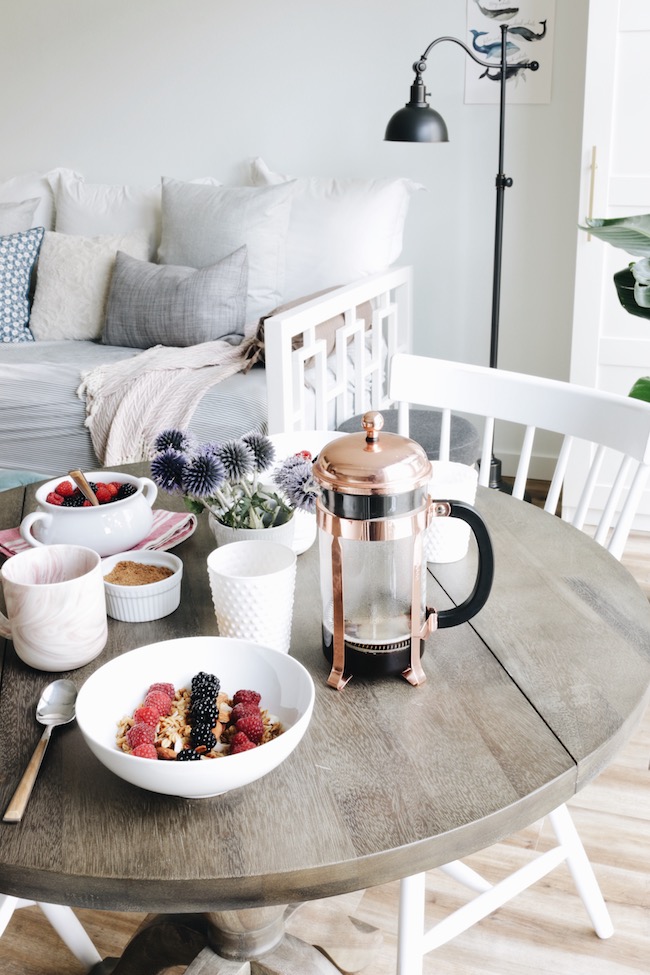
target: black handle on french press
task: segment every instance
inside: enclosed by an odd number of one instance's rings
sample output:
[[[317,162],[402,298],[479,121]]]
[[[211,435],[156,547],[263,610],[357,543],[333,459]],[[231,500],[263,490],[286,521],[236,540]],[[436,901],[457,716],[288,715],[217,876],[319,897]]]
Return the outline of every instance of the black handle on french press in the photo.
[[[473,590],[468,598],[456,607],[438,612],[438,629],[461,624],[466,622],[479,612],[487,600],[491,590],[494,572],[494,560],[492,544],[487,527],[481,516],[473,506],[460,501],[450,501],[450,517],[455,517],[466,522],[470,527],[476,539],[478,548],[478,573]]]

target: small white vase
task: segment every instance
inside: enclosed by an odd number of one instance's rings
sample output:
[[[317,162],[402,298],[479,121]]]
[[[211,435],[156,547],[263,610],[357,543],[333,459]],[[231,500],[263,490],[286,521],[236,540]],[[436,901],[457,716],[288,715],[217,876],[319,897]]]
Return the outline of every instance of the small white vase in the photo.
[[[292,548],[293,546],[295,528],[294,517],[282,524],[261,529],[241,528],[235,528],[225,525],[217,519],[213,513],[209,511],[208,516],[209,526],[215,538],[218,547],[237,541],[271,541],[280,543]]]

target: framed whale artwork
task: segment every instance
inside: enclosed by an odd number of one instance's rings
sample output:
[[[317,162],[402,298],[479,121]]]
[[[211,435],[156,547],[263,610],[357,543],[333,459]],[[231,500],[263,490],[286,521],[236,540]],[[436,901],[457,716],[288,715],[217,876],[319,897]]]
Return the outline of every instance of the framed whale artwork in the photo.
[[[549,103],[551,99],[555,0],[467,0],[467,33],[466,42],[471,51],[483,62],[494,63],[494,67],[481,66],[470,58],[466,58],[465,104],[487,104],[498,103],[500,96],[501,60],[501,26],[507,26],[506,43],[506,99],[508,103]],[[517,66],[530,60],[540,63],[537,71],[525,70]]]

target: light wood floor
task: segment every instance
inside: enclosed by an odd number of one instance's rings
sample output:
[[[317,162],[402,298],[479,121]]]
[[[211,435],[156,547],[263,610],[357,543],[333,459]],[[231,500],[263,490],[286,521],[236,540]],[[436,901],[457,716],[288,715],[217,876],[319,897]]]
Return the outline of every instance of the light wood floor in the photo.
[[[602,942],[593,934],[564,865],[459,938],[430,954],[424,962],[424,975],[603,975],[647,975],[650,965],[650,707],[638,729],[614,762],[569,804],[610,910],[615,930],[613,938]],[[82,975],[82,968],[64,947],[36,906],[16,911],[0,943],[0,975]],[[291,921],[291,932],[313,938],[314,925],[326,930],[334,905],[383,931],[383,947],[364,971],[366,975],[393,975],[395,968],[396,947],[397,883],[359,893],[303,906]],[[513,838],[467,860],[493,880],[524,862],[532,849],[545,849],[549,838],[547,825],[536,824]],[[144,916],[81,910],[77,912],[102,956],[118,955]],[[463,892],[436,870],[428,875],[428,919],[435,920],[462,902]],[[650,537],[640,535],[631,539],[623,560],[650,598]]]

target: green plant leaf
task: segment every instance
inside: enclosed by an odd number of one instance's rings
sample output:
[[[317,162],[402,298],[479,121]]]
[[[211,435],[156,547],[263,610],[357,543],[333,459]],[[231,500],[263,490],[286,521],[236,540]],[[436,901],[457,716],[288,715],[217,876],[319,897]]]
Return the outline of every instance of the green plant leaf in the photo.
[[[620,218],[600,219],[587,219],[586,226],[578,225],[581,229],[606,242],[615,247],[623,249],[633,256],[650,256],[650,214]]]
[[[636,380],[628,395],[633,398],[636,398],[650,403],[650,377],[641,377]]]

